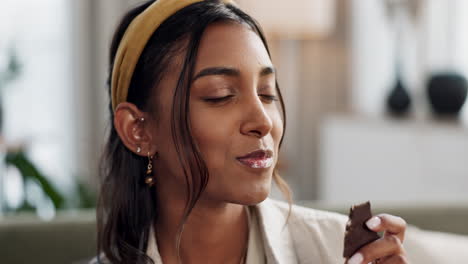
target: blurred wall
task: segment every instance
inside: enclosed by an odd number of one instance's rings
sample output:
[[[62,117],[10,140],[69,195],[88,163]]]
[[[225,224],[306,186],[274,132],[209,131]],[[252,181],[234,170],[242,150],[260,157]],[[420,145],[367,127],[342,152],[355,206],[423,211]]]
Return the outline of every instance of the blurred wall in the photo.
[[[282,174],[290,184],[294,192],[294,197],[301,200],[310,199],[318,199],[320,181],[319,172],[319,133],[320,125],[324,117],[331,113],[344,113],[349,111],[350,79],[349,63],[350,55],[349,1],[336,1],[335,27],[329,36],[315,39],[293,39],[269,38],[274,62],[278,68],[278,80],[285,98],[287,114],[287,126],[281,159],[283,168]]]
[[[86,175],[92,186],[97,187],[97,176],[99,159],[104,147],[105,134],[109,122],[108,107],[109,102],[107,93],[108,57],[111,38],[120,18],[127,8],[128,0],[81,0],[79,1],[70,1],[72,13],[73,66],[74,77],[73,82],[75,118],[77,125],[76,133],[78,158],[77,162],[82,175]]]

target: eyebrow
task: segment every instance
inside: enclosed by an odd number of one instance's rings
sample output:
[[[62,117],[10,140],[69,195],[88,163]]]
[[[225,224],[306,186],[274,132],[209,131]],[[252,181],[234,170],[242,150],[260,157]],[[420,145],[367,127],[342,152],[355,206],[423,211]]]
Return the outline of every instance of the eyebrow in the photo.
[[[205,76],[216,75],[220,75],[237,77],[240,76],[240,70],[235,68],[225,67],[210,67],[202,70],[198,73],[197,73],[193,79],[193,81]],[[273,74],[276,72],[275,68],[272,66],[267,66],[265,67],[264,67],[260,70],[259,75],[263,77],[264,76],[268,75]]]

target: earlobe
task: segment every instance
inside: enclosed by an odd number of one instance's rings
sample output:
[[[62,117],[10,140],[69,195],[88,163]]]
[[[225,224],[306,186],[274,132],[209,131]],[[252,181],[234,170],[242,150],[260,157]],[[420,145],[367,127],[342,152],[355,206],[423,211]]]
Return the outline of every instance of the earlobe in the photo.
[[[144,157],[146,152],[151,151],[151,136],[148,131],[148,129],[145,129],[147,121],[145,117],[147,114],[139,110],[133,103],[123,102],[118,105],[115,110],[114,117],[114,126],[119,136],[123,143],[128,149],[136,154]]]

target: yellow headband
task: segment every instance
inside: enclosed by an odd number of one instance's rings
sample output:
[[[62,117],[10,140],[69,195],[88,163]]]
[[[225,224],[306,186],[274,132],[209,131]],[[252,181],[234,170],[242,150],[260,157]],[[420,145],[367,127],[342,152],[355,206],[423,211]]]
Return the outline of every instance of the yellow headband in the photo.
[[[178,11],[185,7],[204,0],[157,0],[144,11],[134,19],[128,27],[119,45],[113,65],[112,76],[112,96],[112,107],[114,112],[119,103],[126,101],[130,84],[136,65],[143,50],[152,35],[163,22]],[[231,0],[223,0],[224,3],[231,3]]]

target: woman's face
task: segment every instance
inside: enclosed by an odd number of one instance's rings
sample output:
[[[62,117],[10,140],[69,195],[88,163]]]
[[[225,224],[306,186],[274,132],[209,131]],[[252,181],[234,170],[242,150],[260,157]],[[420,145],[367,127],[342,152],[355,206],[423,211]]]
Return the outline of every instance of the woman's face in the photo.
[[[194,80],[191,85],[190,108],[190,117],[193,139],[197,144],[209,171],[210,177],[207,187],[201,198],[205,200],[229,202],[243,204],[255,204],[265,199],[270,191],[272,175],[278,156],[279,143],[283,132],[279,104],[275,101],[278,97],[275,87],[275,74],[273,65],[261,40],[256,34],[243,25],[232,23],[217,23],[209,26],[202,37],[194,71]],[[169,76],[162,81],[159,100],[161,118],[155,136],[159,158],[156,162],[157,181],[171,181],[181,189],[185,182],[172,141],[170,127],[170,115],[174,90],[180,70],[179,65],[177,71],[170,71]]]

